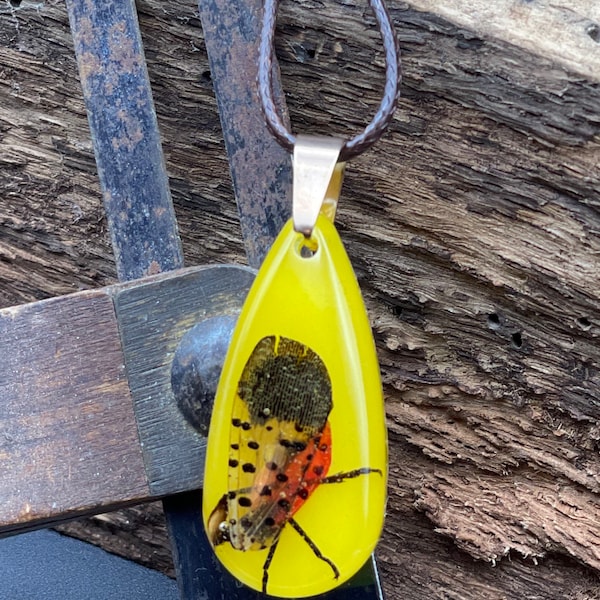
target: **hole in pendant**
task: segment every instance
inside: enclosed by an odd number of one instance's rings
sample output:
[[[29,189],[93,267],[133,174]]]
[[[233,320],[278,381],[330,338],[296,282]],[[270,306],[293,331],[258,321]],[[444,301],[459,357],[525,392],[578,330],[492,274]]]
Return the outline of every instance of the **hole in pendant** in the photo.
[[[299,241],[298,250],[301,257],[306,259],[311,258],[317,253],[318,249],[318,245],[317,241],[313,238],[309,237],[304,237]]]

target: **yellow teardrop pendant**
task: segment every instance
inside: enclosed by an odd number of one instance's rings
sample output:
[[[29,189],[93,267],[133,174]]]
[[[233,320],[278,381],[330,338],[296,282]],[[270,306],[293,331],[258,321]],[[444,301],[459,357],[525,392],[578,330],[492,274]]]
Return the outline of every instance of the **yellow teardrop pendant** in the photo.
[[[345,582],[362,567],[375,547],[383,524],[386,494],[387,460],[386,430],[380,376],[371,330],[355,275],[334,225],[321,214],[309,239],[294,230],[291,219],[283,228],[263,264],[244,305],[223,368],[217,392],[207,448],[203,508],[205,527],[219,559],[234,576],[254,589],[279,597],[295,598],[323,593]]]

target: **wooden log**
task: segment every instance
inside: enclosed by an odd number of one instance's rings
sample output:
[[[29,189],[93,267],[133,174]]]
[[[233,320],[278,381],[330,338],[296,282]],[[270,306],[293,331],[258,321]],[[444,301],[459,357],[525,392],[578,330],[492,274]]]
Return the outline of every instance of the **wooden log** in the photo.
[[[598,414],[600,286],[597,263],[600,225],[599,122],[597,7],[591,0],[548,2],[448,2],[443,5],[419,1],[389,2],[404,54],[403,98],[391,130],[372,152],[349,165],[337,222],[366,295],[380,353],[389,417],[391,464],[389,515],[379,552],[387,598],[592,598],[597,593],[600,472]],[[5,306],[109,283],[114,276],[64,6],[24,1],[0,7],[0,190],[0,303]],[[241,261],[244,254],[195,3],[191,0],[168,6],[155,0],[139,2],[141,27],[187,264]],[[382,55],[373,21],[364,5],[290,0],[281,5],[277,49],[295,131],[349,135],[361,128],[377,104],[383,81]]]
[[[597,4],[591,0],[572,0],[568,2],[552,2],[548,0],[539,0],[517,3],[507,0],[496,0],[492,3],[484,0],[450,0],[441,4],[432,0],[411,0],[411,6],[419,10],[434,13],[479,34],[505,41],[534,54],[548,59],[577,74],[598,82],[600,70],[600,53],[597,46],[600,41],[600,11]]]

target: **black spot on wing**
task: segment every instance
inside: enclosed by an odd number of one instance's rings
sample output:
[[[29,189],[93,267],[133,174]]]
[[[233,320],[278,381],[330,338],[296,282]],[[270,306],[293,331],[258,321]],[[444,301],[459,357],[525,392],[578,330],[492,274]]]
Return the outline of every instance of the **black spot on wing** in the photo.
[[[252,520],[246,516],[244,516],[240,521],[240,525],[245,529],[247,529],[251,527],[252,525]]]

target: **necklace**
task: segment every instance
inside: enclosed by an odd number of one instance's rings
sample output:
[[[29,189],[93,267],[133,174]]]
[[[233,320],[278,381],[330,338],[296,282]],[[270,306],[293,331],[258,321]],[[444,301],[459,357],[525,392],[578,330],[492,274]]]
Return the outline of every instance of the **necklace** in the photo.
[[[281,597],[302,597],[326,592],[352,577],[364,564],[376,546],[383,524],[386,495],[387,455],[385,417],[377,356],[366,311],[352,267],[333,223],[346,161],[362,153],[380,138],[391,120],[397,101],[400,76],[398,44],[383,0],[369,0],[380,28],[386,55],[386,83],[379,109],[365,130],[350,140],[292,134],[283,123],[272,98],[273,45],[278,0],[265,0],[258,72],[259,95],[267,125],[279,143],[293,155],[293,214],[275,241],[259,271],[239,317],[218,386],[209,433],[205,474],[203,510],[206,531],[220,561],[242,582],[259,591]]]

